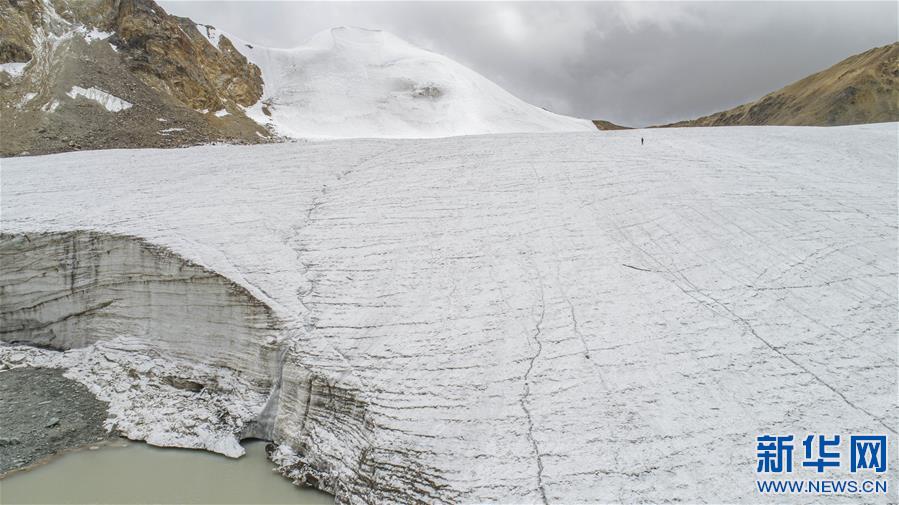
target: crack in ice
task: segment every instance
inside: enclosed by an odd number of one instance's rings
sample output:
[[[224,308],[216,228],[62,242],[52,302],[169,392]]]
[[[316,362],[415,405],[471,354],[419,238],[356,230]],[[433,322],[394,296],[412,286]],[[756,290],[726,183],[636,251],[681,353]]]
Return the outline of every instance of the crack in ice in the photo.
[[[541,311],[539,319],[535,326],[536,330],[533,336],[533,339],[537,346],[537,351],[530,359],[527,371],[524,376],[524,393],[520,399],[521,406],[526,415],[528,426],[528,430],[527,435],[532,447],[536,459],[537,471],[538,489],[541,495],[542,503],[547,504],[548,502],[543,482],[543,469],[542,457],[539,451],[538,445],[533,435],[534,425],[531,412],[527,405],[530,398],[530,386],[529,381],[535,362],[540,356],[543,349],[543,345],[539,338],[542,332],[542,325],[545,317],[546,307],[542,281],[539,287],[541,287],[540,296]]]
[[[897,434],[897,430],[885,423],[883,419],[851,401],[845,395],[808,368],[779,349],[758,333],[749,321],[737,314],[724,303],[702,290],[686,277],[681,270],[674,271],[636,243],[616,225],[619,234],[629,243],[662,269],[659,273],[666,273],[672,277],[672,284],[685,294],[711,310],[714,314],[723,315],[713,309],[713,304],[718,306],[731,316],[730,319],[744,327],[745,331],[754,337],[775,353],[812,377],[820,384],[835,394],[851,407],[873,419],[893,434]],[[686,289],[677,282],[678,278],[690,287],[692,291]],[[704,301],[693,295],[694,291],[712,302]]]

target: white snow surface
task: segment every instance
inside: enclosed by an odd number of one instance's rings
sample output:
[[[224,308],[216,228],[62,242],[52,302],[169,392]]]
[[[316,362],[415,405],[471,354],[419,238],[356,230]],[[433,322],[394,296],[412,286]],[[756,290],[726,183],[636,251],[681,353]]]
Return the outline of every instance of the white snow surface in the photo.
[[[208,146],[174,150],[119,150],[4,159],[1,210],[4,233],[88,230],[134,235],[165,247],[240,284],[293,325],[290,361],[335,383],[350,383],[365,407],[364,422],[352,433],[365,443],[361,454],[327,422],[327,403],[289,434],[304,447],[282,445],[275,456],[283,468],[300,462],[297,450],[326,458],[344,487],[339,502],[399,502],[392,489],[411,500],[434,502],[846,502],[840,495],[760,496],[756,490],[756,435],[886,433],[894,440],[897,428],[897,123],[836,128],[755,127],[456,137],[426,140],[354,140],[250,146]],[[877,478],[896,478],[896,453],[891,451],[890,472]],[[865,495],[870,501],[896,501],[894,485],[889,496]]]
[[[24,74],[26,67],[32,62],[30,61],[26,62],[16,62],[4,63],[0,64],[0,71],[5,72],[11,76],[15,78],[19,77]]]
[[[213,26],[209,25],[197,24],[195,26],[200,33],[209,41],[212,46],[218,48],[221,36],[221,32]]]
[[[275,49],[256,46],[226,34],[237,49],[262,70],[264,93],[260,102],[249,108],[246,113],[255,121],[272,128],[282,136],[297,138],[420,138],[491,133],[589,131],[596,130],[590,121],[558,115],[524,102],[479,74],[448,58],[419,48],[385,31],[340,27],[324,31],[314,36],[306,45],[290,49]],[[199,24],[198,28],[217,47],[220,33]]]
[[[67,94],[70,98],[74,99],[80,96],[97,102],[107,110],[111,112],[118,112],[132,107],[131,103],[108,93],[95,87],[85,88],[78,86],[73,86]]]
[[[106,32],[95,29],[97,28],[92,28],[89,30],[85,27],[81,27],[79,31],[83,34],[84,40],[89,43],[98,40],[106,40],[114,34],[111,32]]]
[[[55,112],[55,110],[59,107],[60,103],[58,100],[54,99],[42,106],[41,109],[45,112],[51,112],[49,113]]]
[[[38,94],[34,92],[28,92],[23,95],[19,102],[15,104],[16,109],[21,109],[27,104],[33,100]]]

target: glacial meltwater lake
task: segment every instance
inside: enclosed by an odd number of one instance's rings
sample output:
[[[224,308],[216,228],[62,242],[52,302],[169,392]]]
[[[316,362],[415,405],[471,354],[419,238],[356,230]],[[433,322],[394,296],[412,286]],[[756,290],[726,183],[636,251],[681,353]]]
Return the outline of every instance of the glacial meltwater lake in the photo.
[[[134,442],[105,446],[95,450],[81,450],[65,454],[30,470],[17,472],[0,480],[0,501],[3,505],[20,504],[68,504],[77,503],[110,504],[178,503],[187,504],[334,504],[334,497],[311,489],[294,486],[287,479],[272,471],[274,466],[265,456],[265,441],[245,442],[246,455],[236,460],[204,451],[153,447],[143,443]]]

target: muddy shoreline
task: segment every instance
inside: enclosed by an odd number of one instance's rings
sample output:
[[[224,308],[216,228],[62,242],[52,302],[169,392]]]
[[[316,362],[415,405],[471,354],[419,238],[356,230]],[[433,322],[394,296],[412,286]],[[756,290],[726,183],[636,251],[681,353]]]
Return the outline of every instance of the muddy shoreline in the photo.
[[[107,432],[102,425],[107,416],[107,404],[99,400],[83,385],[63,376],[63,370],[44,368],[14,368],[0,371],[0,458],[0,477],[45,463],[54,457],[69,451],[87,447],[103,445],[121,440],[116,434]]]

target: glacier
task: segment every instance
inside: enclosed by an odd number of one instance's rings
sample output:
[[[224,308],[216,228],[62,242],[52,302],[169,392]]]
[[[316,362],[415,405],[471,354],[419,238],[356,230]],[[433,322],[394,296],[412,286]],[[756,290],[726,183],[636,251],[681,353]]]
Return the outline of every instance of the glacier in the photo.
[[[277,444],[270,458],[285,477],[333,493],[339,503],[757,502],[755,436],[768,433],[884,433],[897,436],[897,123],[834,128],[740,127],[468,136],[432,139],[363,139],[247,146],[205,146],[172,150],[110,150],[2,160],[0,263],[0,367],[41,366],[61,368],[110,404],[109,428],[154,444],[201,448],[239,457],[241,437],[261,437]],[[844,502],[845,495],[771,497],[790,502]]]

